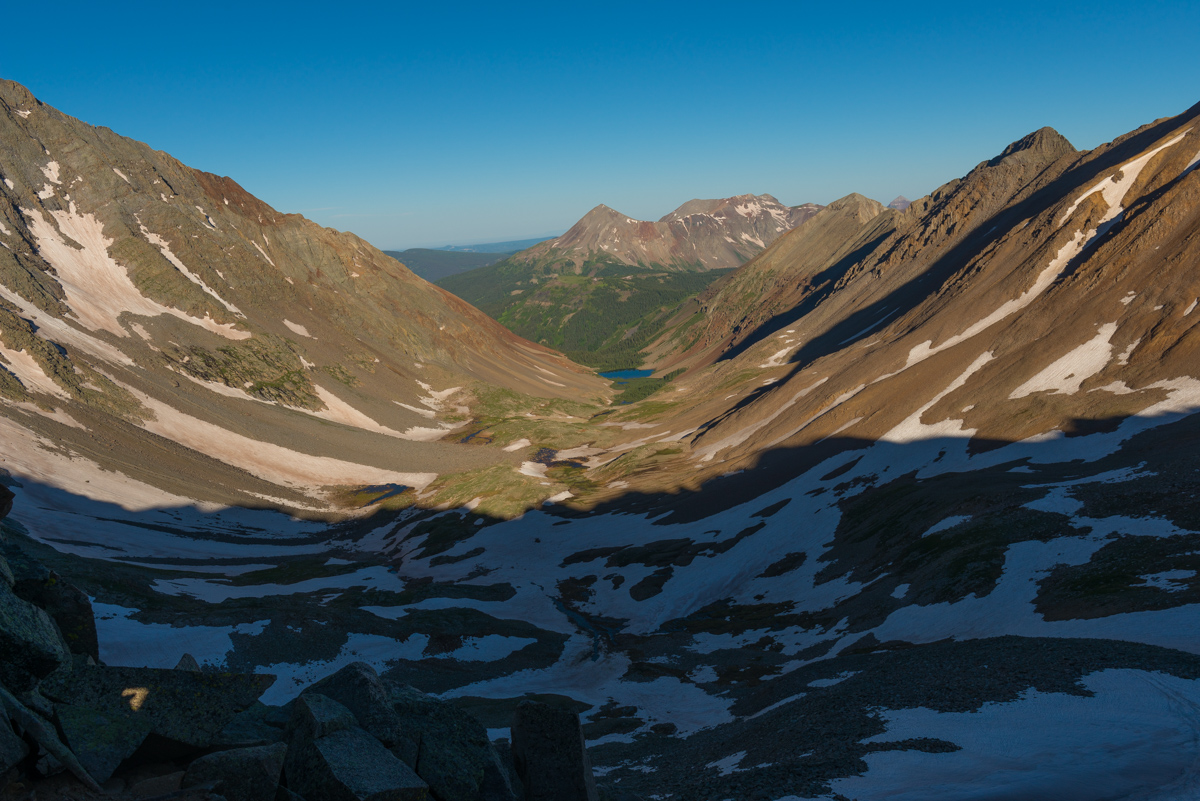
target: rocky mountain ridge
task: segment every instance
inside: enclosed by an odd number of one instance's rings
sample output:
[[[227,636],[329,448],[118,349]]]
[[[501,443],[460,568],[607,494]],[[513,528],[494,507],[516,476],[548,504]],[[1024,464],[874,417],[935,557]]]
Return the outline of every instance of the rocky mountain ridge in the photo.
[[[520,339],[457,298],[423,281],[352,234],[322,228],[297,215],[282,215],[227,179],[191,169],[163,153],[63,115],[7,81],[0,88],[0,385],[4,459],[17,459],[44,439],[100,465],[118,459],[126,471],[170,497],[201,497],[206,502],[246,504],[269,498],[295,511],[323,510],[335,495],[363,486],[393,485],[419,491],[444,472],[478,465],[482,451],[455,457],[434,441],[469,423],[474,386],[549,399],[605,394],[605,384],[557,354]],[[60,484],[59,471],[47,468],[47,479]]]
[[[770,195],[745,194],[721,199],[692,199],[655,222],[635,220],[603,204],[592,209],[562,236],[534,246],[514,256],[512,260],[522,263],[534,263],[548,260],[574,264],[577,273],[585,263],[598,257],[635,267],[655,265],[669,269],[728,269],[738,267],[785,232],[803,223],[822,207],[815,204],[787,207]]]
[[[604,205],[597,206],[561,237],[543,242],[494,265],[443,279],[437,283],[483,310],[520,335],[561,350],[578,361],[604,369],[636,367],[642,362],[637,352],[653,339],[681,302],[700,292],[725,271],[737,267],[785,232],[805,222],[822,207],[812,204],[788,208],[769,195],[743,195],[715,200],[690,200],[656,222],[636,221]]]

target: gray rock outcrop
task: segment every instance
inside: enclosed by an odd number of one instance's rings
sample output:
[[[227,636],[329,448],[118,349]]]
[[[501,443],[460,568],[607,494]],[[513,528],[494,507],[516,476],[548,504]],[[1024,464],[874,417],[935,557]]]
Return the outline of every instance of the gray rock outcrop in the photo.
[[[81,706],[61,704],[56,707],[56,716],[67,746],[74,752],[81,764],[98,783],[105,783],[123,762],[137,751],[151,731],[151,725],[149,719],[103,713]]]
[[[43,694],[55,701],[85,706],[98,712],[120,718],[147,720],[152,733],[187,748],[197,750],[211,747],[222,730],[237,714],[251,705],[275,680],[275,676],[260,674],[221,674],[149,668],[106,667],[84,664],[65,676],[56,675],[41,686]]]
[[[189,765],[182,781],[182,788],[205,786],[230,801],[273,801],[277,792],[288,746],[282,742],[269,745],[220,751],[200,757]]]
[[[296,701],[289,729],[291,735],[284,768],[288,789],[312,801],[425,801],[430,798],[428,785],[378,740],[359,727],[352,713],[342,705],[319,694],[309,692]]]
[[[20,598],[6,584],[0,584],[0,652],[6,656],[0,662],[0,683],[16,694],[32,689],[41,680],[60,668],[68,659],[68,652],[59,635],[58,630],[46,611]]]

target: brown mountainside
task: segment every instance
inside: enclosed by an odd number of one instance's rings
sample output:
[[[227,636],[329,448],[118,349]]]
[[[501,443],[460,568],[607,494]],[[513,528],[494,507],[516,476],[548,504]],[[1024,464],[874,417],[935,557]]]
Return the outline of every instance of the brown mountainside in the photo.
[[[136,473],[159,480],[146,453],[163,436],[188,450],[175,450],[178,465],[199,459],[190,469],[232,489],[240,483],[226,468],[247,471],[270,484],[305,487],[389,481],[415,486],[446,469],[478,463],[478,454],[447,457],[437,439],[466,424],[474,385],[554,398],[602,396],[604,383],[546,348],[524,341],[460,299],[424,281],[353,234],[323,228],[298,215],[280,214],[230,180],[189,168],[167,154],[62,114],[10,81],[0,86],[0,412],[10,425],[94,452],[93,430],[115,438]],[[255,442],[304,451],[310,465],[292,476],[277,465],[256,464]],[[264,485],[252,489],[260,495],[296,497]],[[344,444],[357,448],[346,462]]]

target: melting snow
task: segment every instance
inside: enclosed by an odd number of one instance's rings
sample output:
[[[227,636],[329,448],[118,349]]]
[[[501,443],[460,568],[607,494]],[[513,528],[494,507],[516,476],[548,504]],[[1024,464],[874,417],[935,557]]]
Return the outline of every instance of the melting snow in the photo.
[[[50,341],[73,346],[103,360],[117,364],[132,365],[132,360],[113,346],[84,333],[55,317],[50,316],[3,285],[0,285],[0,297],[15,305],[24,317],[36,322],[39,328],[39,335]]]
[[[1146,585],[1154,587],[1170,592],[1179,592],[1189,589],[1188,582],[1196,576],[1197,570],[1170,570],[1154,574],[1142,576],[1142,580]]]
[[[737,768],[748,752],[740,751],[724,758],[707,764],[707,767],[716,769],[721,776],[727,776],[745,769]]]
[[[258,634],[266,627],[267,620],[233,626],[180,626],[156,623],[143,623],[132,619],[139,611],[93,600],[92,604],[96,619],[101,661],[111,665],[165,668],[174,668],[184,653],[204,655],[223,655],[233,648],[230,633]]]
[[[310,338],[314,338],[307,330],[305,326],[290,321],[290,320],[285,319],[281,322],[288,328],[295,333],[302,336]]]
[[[403,434],[380,424],[320,385],[314,384],[314,391],[327,408],[319,411],[312,411],[306,410],[308,414],[323,419],[361,429],[400,438],[405,438]]]
[[[1026,690],[1017,701],[985,703],[978,711],[945,713],[923,708],[883,711],[889,730],[863,742],[889,742],[913,738],[936,738],[955,743],[962,750],[938,754],[911,750],[870,752],[863,757],[870,769],[863,775],[835,780],[831,788],[842,797],[920,801],[946,801],[1025,798],[1088,799],[1111,798],[1181,801],[1200,795],[1200,768],[1195,745],[1200,733],[1200,682],[1158,673],[1123,669],[1102,671],[1083,677],[1089,696]]]
[[[780,350],[774,354],[765,362],[759,365],[759,369],[779,367],[783,365],[787,357],[800,343],[796,343]]]
[[[1060,218],[1058,224],[1061,227],[1085,199],[1099,190],[1102,194],[1104,201],[1109,207],[1108,213],[1100,220],[1100,224],[1113,219],[1124,210],[1121,206],[1125,195],[1136,181],[1142,170],[1153,156],[1183,139],[1192,128],[1188,128],[1165,143],[1124,164],[1119,168],[1118,173],[1104,179],[1080,195]]]
[[[55,161],[50,161],[47,165],[41,168],[41,170],[48,181],[53,184],[60,185],[61,181],[59,177],[60,165]]]
[[[913,348],[910,352],[905,369],[941,351],[951,347],[980,333],[996,323],[1027,307],[1051,285],[1063,268],[1095,238],[1097,231],[1093,231],[1088,234],[1077,232],[1072,239],[1061,248],[1045,270],[1040,273],[1034,284],[1017,298],[1008,301],[958,335],[952,336],[936,347],[932,346],[932,339]]]
[[[922,537],[928,536],[943,531],[950,529],[958,525],[971,519],[969,515],[967,516],[951,516],[944,519],[938,523],[932,526],[922,534]]]
[[[879,442],[906,443],[938,437],[946,437],[967,438],[973,433],[974,429],[963,429],[962,420],[951,419],[928,425],[921,422],[922,415],[942,399],[965,384],[967,379],[994,358],[991,352],[985,352],[978,357],[964,372],[934,398],[888,432],[879,438]]]
[[[523,438],[518,440],[503,448],[504,452],[513,452],[529,446],[533,443],[527,438]]]
[[[141,423],[144,429],[196,451],[237,467],[270,482],[310,491],[333,485],[401,484],[422,490],[436,478],[436,473],[400,472],[353,463],[333,458],[306,454],[238,434],[181,412],[131,387],[125,387],[157,416],[155,420]]]
[[[0,354],[7,359],[8,363],[0,362],[0,369],[6,368],[16,375],[26,389],[44,393],[65,399],[69,397],[67,393],[45,373],[40,364],[25,350],[13,351],[0,342]]]
[[[269,263],[274,267],[276,265],[273,261],[266,253],[261,246],[258,245],[256,241],[250,240],[251,244],[258,250],[265,260]]]
[[[122,179],[128,184],[132,184],[129,179],[123,172],[113,166],[112,171]]]
[[[24,210],[37,243],[39,255],[55,268],[56,278],[66,294],[66,303],[82,325],[93,330],[106,330],[120,337],[130,336],[118,319],[124,312],[151,317],[168,314],[230,339],[246,339],[252,334],[237,330],[233,324],[219,324],[207,316],[203,319],[193,317],[180,310],[165,306],[144,296],[131,281],[125,268],[112,259],[107,250],[114,242],[103,235],[103,225],[92,214],[76,214],[72,203],[70,211],[49,211],[65,236],[82,246],[82,251],[68,245],[53,226],[37,210]]]
[[[1101,326],[1095,337],[1052,363],[1013,391],[1009,396],[1010,400],[1024,397],[1039,391],[1052,390],[1054,394],[1077,394],[1084,381],[1101,371],[1111,359],[1113,347],[1109,342],[1117,329],[1116,323],[1108,323]]]

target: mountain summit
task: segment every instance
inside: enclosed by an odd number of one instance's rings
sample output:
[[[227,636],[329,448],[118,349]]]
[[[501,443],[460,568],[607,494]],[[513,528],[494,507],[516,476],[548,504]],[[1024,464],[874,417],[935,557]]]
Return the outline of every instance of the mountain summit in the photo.
[[[581,265],[590,258],[600,256],[629,265],[649,265],[706,270],[737,267],[767,246],[782,234],[806,221],[822,207],[814,204],[791,207],[785,206],[772,196],[746,194],[722,199],[692,199],[655,222],[635,220],[603,204],[596,206],[562,236],[537,245],[514,257],[518,261],[531,262],[555,257]]]
[[[497,264],[446,278],[437,283],[488,313],[521,336],[562,350],[577,361],[602,368],[622,368],[640,365],[639,350],[655,336],[678,303],[699,292],[729,270],[738,267],[823,209],[814,203],[789,208],[770,195],[745,194],[723,199],[692,199],[655,222],[636,220],[601,203],[561,236],[535,245]]]

